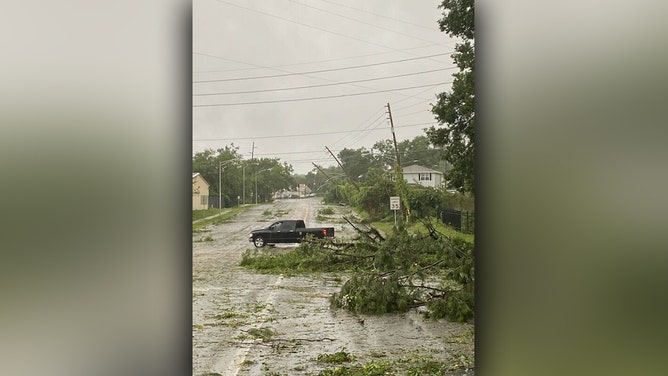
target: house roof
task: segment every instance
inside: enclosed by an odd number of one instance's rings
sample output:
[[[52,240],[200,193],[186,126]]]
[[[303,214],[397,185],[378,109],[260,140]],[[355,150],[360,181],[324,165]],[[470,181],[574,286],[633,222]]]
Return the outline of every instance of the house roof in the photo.
[[[411,165],[402,168],[404,174],[405,173],[427,173],[438,174],[443,175],[443,172],[442,172],[418,165]]]
[[[194,179],[198,176],[202,177],[201,178],[207,185],[208,186],[210,185],[206,179],[199,173],[197,172],[198,173],[193,173],[192,175],[192,179]]]

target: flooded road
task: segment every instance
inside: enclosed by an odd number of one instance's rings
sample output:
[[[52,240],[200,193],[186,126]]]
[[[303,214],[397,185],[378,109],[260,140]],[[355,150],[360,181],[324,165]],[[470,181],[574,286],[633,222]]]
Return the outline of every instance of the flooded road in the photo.
[[[355,357],[355,362],[361,364],[371,361],[398,361],[407,357],[430,356],[452,364],[473,362],[473,325],[425,319],[417,312],[377,316],[357,316],[342,310],[330,310],[329,298],[349,278],[344,274],[320,274],[309,276],[291,276],[258,274],[239,266],[244,252],[255,247],[246,239],[251,230],[263,227],[278,219],[303,219],[309,227],[334,226],[336,238],[355,236],[353,230],[340,216],[350,214],[350,209],[338,206],[329,206],[337,213],[326,217],[327,222],[318,222],[318,210],[323,207],[319,198],[281,200],[268,204],[253,206],[227,223],[208,227],[206,232],[193,234],[193,350],[193,375],[316,375],[322,370],[333,366],[318,361],[318,355],[345,351]],[[274,248],[262,248],[270,252],[287,252],[295,245],[279,245]],[[461,368],[449,375],[472,375],[473,371]],[[210,237],[209,241],[200,241],[205,237]]]

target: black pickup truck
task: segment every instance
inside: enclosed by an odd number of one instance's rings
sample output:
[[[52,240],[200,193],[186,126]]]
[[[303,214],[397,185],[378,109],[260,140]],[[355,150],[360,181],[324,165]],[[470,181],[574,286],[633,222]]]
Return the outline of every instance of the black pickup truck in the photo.
[[[302,239],[308,235],[312,235],[319,238],[334,237],[334,227],[306,228],[303,220],[283,220],[275,222],[266,228],[251,231],[249,235],[249,241],[254,243],[255,247],[262,247],[267,244],[286,243],[300,243]]]

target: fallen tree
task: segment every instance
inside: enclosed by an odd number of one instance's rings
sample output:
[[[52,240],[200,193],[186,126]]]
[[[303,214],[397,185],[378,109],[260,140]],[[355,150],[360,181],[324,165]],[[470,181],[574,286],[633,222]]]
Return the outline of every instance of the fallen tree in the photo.
[[[330,299],[331,306],[362,314],[380,314],[394,312],[405,312],[410,309],[421,307],[421,311],[433,318],[447,318],[454,321],[465,321],[474,317],[474,267],[473,244],[462,239],[446,236],[440,233],[426,220],[422,221],[429,234],[411,234],[401,228],[389,235],[384,235],[373,227],[358,225],[346,218],[347,222],[356,230],[358,236],[350,241],[309,238],[292,251],[284,254],[273,254],[248,251],[243,256],[242,265],[264,272],[284,272],[288,270],[308,272],[319,271],[324,272],[347,271],[352,275]]]

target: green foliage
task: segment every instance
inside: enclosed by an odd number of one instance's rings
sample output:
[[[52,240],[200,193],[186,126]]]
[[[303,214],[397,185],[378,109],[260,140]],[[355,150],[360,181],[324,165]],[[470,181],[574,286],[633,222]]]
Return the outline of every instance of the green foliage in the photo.
[[[318,239],[310,237],[303,241],[299,246],[292,251],[285,253],[275,253],[270,250],[258,249],[246,250],[242,256],[242,260],[240,265],[263,273],[268,273],[292,275],[299,273],[322,272],[332,272],[345,270],[350,267],[350,259],[349,257],[326,250],[324,246],[328,240]]]
[[[443,0],[439,8],[444,9],[443,18],[439,22],[440,29],[453,37],[460,37],[464,39],[474,39],[474,0]]]
[[[338,364],[343,363],[350,362],[354,360],[354,356],[344,350],[331,354],[320,354],[316,357],[318,362]]]
[[[434,145],[443,147],[445,161],[452,167],[446,173],[446,177],[450,186],[465,192],[474,192],[474,177],[475,131],[474,120],[475,116],[474,105],[474,63],[475,59],[474,44],[474,0],[443,0],[440,6],[444,11],[443,17],[439,22],[440,28],[451,36],[461,38],[463,42],[456,45],[453,59],[460,71],[453,74],[454,78],[451,91],[437,94],[438,101],[431,109],[441,127],[437,128],[431,127],[427,132],[428,137]]]
[[[248,334],[254,338],[257,339],[261,339],[262,341],[266,341],[270,339],[277,334],[277,333],[270,328],[252,328],[248,330]]]
[[[428,137],[420,135],[410,140],[405,140],[398,142],[397,147],[403,167],[415,164],[434,169],[438,168],[441,157],[441,151],[432,145]],[[371,155],[368,157],[372,159],[371,166],[386,170],[392,169],[396,160],[396,154],[392,140],[386,139],[375,143],[371,150]]]
[[[327,369],[320,372],[317,376],[384,376],[393,374],[393,368],[389,362],[385,361],[373,361],[360,365],[354,365],[349,367],[343,366],[332,369]]]
[[[438,375],[444,375],[447,369],[446,365],[442,362],[437,361],[433,360],[429,360],[419,364],[408,367],[406,371],[406,376],[415,376]]]
[[[446,191],[430,187],[412,186],[407,191],[407,199],[410,204],[411,210],[411,215],[420,218],[439,217],[441,212],[446,208],[446,197],[448,194]]]
[[[353,201],[357,203],[360,209],[367,213],[372,220],[379,219],[384,217],[390,214],[389,205],[389,198],[396,194],[395,184],[387,174],[383,174],[378,170],[371,170],[369,173],[369,178],[356,194]]]
[[[362,275],[356,274],[342,286],[340,292],[333,295],[330,299],[332,307],[345,309],[354,313],[375,314],[382,314],[390,312],[406,312],[411,306],[412,300],[405,289],[400,284],[398,278],[394,276],[387,278],[379,277],[376,275]]]
[[[340,308],[362,314],[379,314],[405,311],[418,306],[427,306],[429,316],[436,318],[447,317],[452,320],[465,321],[473,317],[474,307],[474,276],[473,243],[465,238],[451,238],[435,232],[436,238],[423,234],[410,234],[405,229],[388,236],[384,241],[368,236],[362,236],[353,243],[343,243],[326,239],[309,238],[292,251],[278,254],[264,250],[248,250],[243,255],[241,265],[265,273],[278,273],[289,274],[315,272],[352,272],[351,277],[342,286],[339,292],[332,295],[330,301],[332,308]]]
[[[223,207],[232,207],[238,204],[238,197],[246,197],[246,203],[255,202],[254,196],[250,193],[255,191],[256,181],[257,185],[258,202],[268,202],[274,192],[296,185],[292,175],[293,167],[286,163],[282,163],[276,158],[264,158],[248,160],[243,160],[238,151],[238,147],[232,145],[214,151],[210,149],[197,153],[193,156],[192,165],[193,172],[199,172],[210,185],[209,192],[212,197],[220,194],[223,202]]]
[[[330,207],[325,207],[321,209],[317,212],[321,215],[331,215],[335,214],[335,211]]]
[[[450,320],[460,322],[466,321],[474,316],[473,308],[473,297],[472,293],[462,290],[454,291],[444,297],[430,300],[427,304],[428,312],[428,316],[437,319],[446,317]]]
[[[220,210],[217,208],[211,208],[213,209],[196,210],[192,210],[192,220],[194,221],[208,217],[216,215],[220,213]]]
[[[367,172],[371,164],[371,159],[367,156],[368,152],[365,148],[353,149],[345,148],[339,152],[338,157],[342,164],[344,170],[352,180],[358,182],[364,180]]]
[[[325,222],[330,220],[330,218],[326,216],[331,215],[335,213],[333,209],[330,207],[326,207],[324,208],[319,210],[317,216],[316,215],[316,220],[320,222]]]
[[[202,228],[208,225],[217,225],[229,220],[238,214],[246,210],[246,207],[237,207],[235,208],[227,209],[223,211],[221,215],[216,217],[200,221],[192,224],[192,229],[193,233],[200,232]]]

